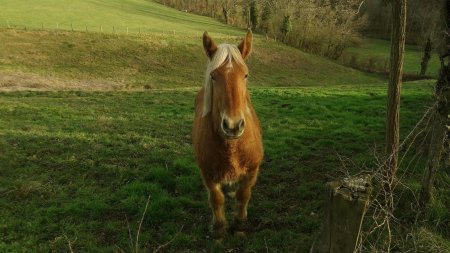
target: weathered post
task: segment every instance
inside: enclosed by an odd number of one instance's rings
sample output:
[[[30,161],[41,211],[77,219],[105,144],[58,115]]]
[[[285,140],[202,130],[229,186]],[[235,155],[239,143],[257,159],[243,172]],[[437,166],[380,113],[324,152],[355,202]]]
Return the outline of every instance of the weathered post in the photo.
[[[428,159],[424,176],[422,180],[422,185],[420,195],[420,203],[422,208],[426,208],[432,199],[434,183],[437,171],[438,171],[444,150],[444,142],[449,129],[450,99],[450,63],[445,64],[445,58],[450,57],[450,39],[447,34],[450,30],[448,23],[450,20],[450,0],[442,0],[441,17],[441,29],[445,32],[441,38],[438,50],[441,55],[441,66],[439,75],[435,89],[435,94],[436,102],[431,116],[432,122],[430,132],[430,145],[428,153]]]
[[[310,253],[353,253],[357,247],[363,218],[368,208],[370,201],[370,196],[372,189],[369,176],[362,176],[358,177],[351,177],[327,183],[329,189],[326,201],[326,207],[323,227],[318,239],[311,248]]]
[[[436,174],[439,169],[442,156],[444,152],[444,143],[448,131],[450,107],[450,64],[445,65],[444,59],[441,57],[441,68],[435,91],[436,103],[431,116],[432,122],[430,130],[430,140],[427,163],[424,176],[422,180],[422,185],[420,197],[420,203],[424,209],[431,201]]]

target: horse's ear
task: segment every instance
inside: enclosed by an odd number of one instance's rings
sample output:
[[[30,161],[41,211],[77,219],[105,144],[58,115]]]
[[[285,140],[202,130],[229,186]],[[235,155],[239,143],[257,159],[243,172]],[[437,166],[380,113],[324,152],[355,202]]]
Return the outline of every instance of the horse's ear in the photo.
[[[253,36],[251,30],[249,29],[244,39],[239,45],[238,47],[244,60],[248,57],[251,51],[252,44],[252,40]]]
[[[203,46],[206,53],[211,60],[214,54],[217,50],[217,46],[212,39],[208,34],[206,31],[205,31],[203,35]]]

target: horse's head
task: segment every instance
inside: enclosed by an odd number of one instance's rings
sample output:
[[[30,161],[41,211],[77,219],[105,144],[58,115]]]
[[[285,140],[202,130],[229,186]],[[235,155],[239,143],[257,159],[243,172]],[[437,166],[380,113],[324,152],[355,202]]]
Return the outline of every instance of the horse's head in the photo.
[[[249,98],[246,86],[247,85],[248,69],[244,61],[251,52],[252,34],[250,30],[244,39],[238,46],[227,44],[221,44],[217,46],[209,35],[205,32],[203,36],[203,45],[209,60],[206,75],[204,97],[203,117],[211,113],[214,129],[227,139],[235,139],[240,137],[244,132],[246,122],[246,118],[249,114]]]

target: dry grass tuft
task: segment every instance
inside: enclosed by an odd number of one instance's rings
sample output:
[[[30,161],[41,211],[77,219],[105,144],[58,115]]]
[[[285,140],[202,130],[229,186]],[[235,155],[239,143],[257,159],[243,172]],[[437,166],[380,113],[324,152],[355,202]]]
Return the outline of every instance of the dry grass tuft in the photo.
[[[123,83],[106,80],[77,80],[48,76],[43,76],[36,74],[27,73],[19,71],[9,72],[4,72],[0,71],[0,91],[11,91],[34,90],[87,90],[92,91],[115,90],[125,89],[126,85]]]

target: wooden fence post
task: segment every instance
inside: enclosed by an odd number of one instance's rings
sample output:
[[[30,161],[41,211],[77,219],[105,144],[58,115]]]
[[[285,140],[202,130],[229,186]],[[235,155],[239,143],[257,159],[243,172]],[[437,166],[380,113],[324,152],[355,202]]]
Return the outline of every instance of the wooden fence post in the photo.
[[[372,189],[369,176],[362,176],[358,177],[351,177],[331,182],[327,184],[329,189],[326,206],[324,222],[321,233],[316,241],[311,248],[310,253],[353,253],[357,247],[359,237],[363,218],[366,212],[370,202],[370,196]]]
[[[431,201],[433,194],[434,183],[437,172],[440,167],[440,162],[442,158],[442,154],[444,153],[444,142],[446,139],[447,132],[449,131],[450,99],[450,84],[449,80],[450,74],[450,64],[445,65],[445,60],[441,57],[441,67],[439,77],[435,88],[436,104],[431,117],[432,121],[430,131],[430,145],[428,153],[428,159],[424,176],[422,180],[422,185],[420,195],[420,203],[422,208],[426,208]]]

